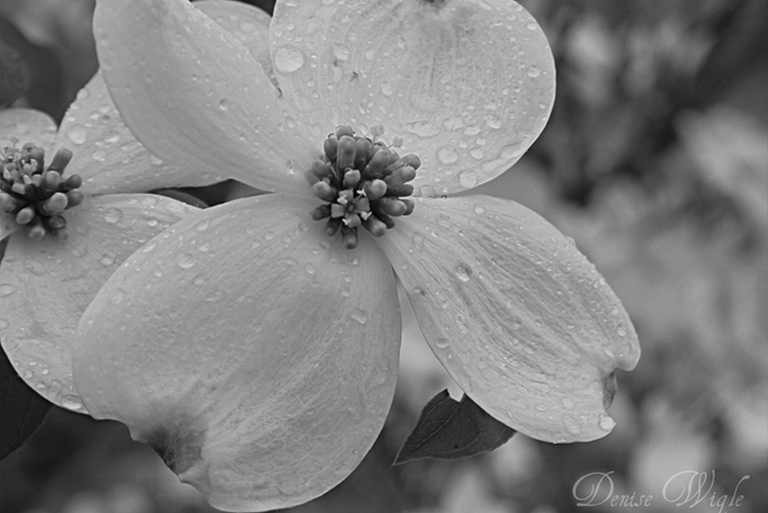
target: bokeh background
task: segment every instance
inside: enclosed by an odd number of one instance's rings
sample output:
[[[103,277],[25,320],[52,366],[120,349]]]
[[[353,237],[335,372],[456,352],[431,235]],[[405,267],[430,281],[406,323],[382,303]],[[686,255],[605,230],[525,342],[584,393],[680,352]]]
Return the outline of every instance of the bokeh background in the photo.
[[[619,426],[607,437],[595,443],[555,446],[518,436],[493,453],[458,461],[419,461],[392,468],[391,463],[427,400],[445,387],[460,395],[427,348],[412,320],[406,323],[401,375],[395,404],[382,434],[366,460],[348,480],[322,498],[292,511],[300,512],[543,513],[625,511],[768,512],[768,238],[768,2],[763,0],[519,0],[539,21],[550,40],[558,64],[558,98],[551,121],[537,143],[511,171],[484,187],[487,193],[511,198],[541,213],[577,242],[623,300],[639,333],[644,354],[635,372],[619,374],[620,389],[611,411]],[[193,488],[180,484],[150,449],[131,441],[123,425],[101,422],[54,408],[31,440],[0,463],[0,513],[195,513],[214,512]],[[35,107],[58,119],[98,66],[90,27],[94,0],[0,0],[0,42],[9,50],[2,55],[23,65],[23,75],[0,77],[0,86],[24,90],[14,105]],[[589,472],[611,472],[615,495],[654,495],[648,505],[578,507],[573,485]],[[702,471],[715,483],[706,500],[694,506],[669,503],[662,498],[663,485],[679,471]],[[232,183],[215,188],[212,194],[228,198],[244,192]],[[273,1],[250,2],[270,11]]]

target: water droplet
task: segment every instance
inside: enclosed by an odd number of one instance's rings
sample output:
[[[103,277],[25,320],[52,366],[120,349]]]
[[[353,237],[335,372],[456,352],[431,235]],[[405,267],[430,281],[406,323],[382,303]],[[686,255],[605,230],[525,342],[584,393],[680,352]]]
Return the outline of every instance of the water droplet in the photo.
[[[224,112],[227,112],[229,109],[229,101],[226,99],[221,99],[218,105],[219,109]]]
[[[9,284],[0,284],[0,297],[5,297],[9,296],[14,293],[17,289],[16,286]]]
[[[124,299],[126,294],[125,290],[121,289],[117,288],[119,289],[116,289],[111,299],[112,304],[116,305],[121,303]]]
[[[569,409],[570,410],[574,408],[574,404],[572,400],[568,398],[563,398],[562,400],[562,404],[565,409]]]
[[[75,144],[80,145],[86,142],[87,136],[85,129],[79,126],[74,126],[69,129],[67,134],[68,138]]]
[[[527,75],[532,78],[536,78],[540,76],[541,75],[541,71],[537,66],[533,65],[532,65],[528,67],[527,71]]]
[[[264,238],[267,240],[273,240],[275,236],[273,232],[269,231],[268,231],[264,234]]]
[[[349,60],[351,53],[348,47],[342,44],[339,44],[334,47],[333,52],[334,56],[338,59],[344,61]]]
[[[477,176],[475,172],[471,170],[466,170],[461,172],[460,172],[458,176],[460,185],[465,188],[470,188],[474,187],[477,183]]]
[[[176,256],[176,264],[179,268],[184,269],[189,269],[193,267],[197,263],[194,257],[186,253],[182,253]]]
[[[151,242],[145,246],[141,249],[142,253],[148,253],[152,251],[157,247],[157,243],[153,242]]]
[[[305,267],[305,269],[306,273],[311,275],[315,274],[316,270],[314,266],[311,264],[307,264]]]
[[[107,266],[108,266],[112,265],[115,261],[116,256],[115,254],[110,252],[106,252],[102,257],[100,261],[102,265]]]
[[[380,88],[381,92],[386,96],[390,96],[394,93],[393,87],[390,83],[386,82],[382,82],[384,83],[381,83]]]
[[[123,212],[119,209],[115,207],[111,207],[105,211],[104,218],[105,222],[110,224],[114,224],[118,222],[122,218]]]
[[[274,65],[277,70],[282,73],[290,73],[299,69],[304,65],[305,59],[303,53],[298,48],[291,46],[283,46],[278,48],[274,55]]]
[[[359,308],[356,308],[351,314],[352,318],[359,323],[364,325],[368,319],[368,315],[367,311]]]
[[[627,327],[623,323],[619,323],[616,329],[617,333],[620,337],[625,337],[627,334]]]
[[[100,162],[104,162],[106,158],[106,152],[102,150],[97,150],[92,154],[92,158],[97,161]]]
[[[569,433],[576,436],[580,435],[581,431],[581,427],[579,422],[577,418],[572,416],[567,416],[564,420],[565,426]]]
[[[486,210],[484,206],[480,203],[476,203],[473,208],[474,212],[478,215],[482,215],[484,214]]]
[[[484,158],[485,154],[483,150],[479,148],[476,148],[470,151],[470,155],[475,159],[480,160]]]
[[[205,219],[201,221],[195,227],[197,231],[204,231],[207,229],[209,225],[209,220]]]
[[[449,339],[441,337],[435,341],[436,348],[437,347],[441,349],[445,349],[449,347],[450,343]]]
[[[471,279],[472,273],[472,269],[466,264],[462,262],[457,265],[455,269],[456,274],[459,279],[463,282],[467,282]]]
[[[610,417],[605,415],[601,415],[599,422],[599,427],[604,431],[610,431],[614,428],[616,424],[614,420]]]
[[[443,146],[437,150],[437,157],[439,161],[443,164],[451,164],[455,162],[459,159],[459,153],[451,146]]]

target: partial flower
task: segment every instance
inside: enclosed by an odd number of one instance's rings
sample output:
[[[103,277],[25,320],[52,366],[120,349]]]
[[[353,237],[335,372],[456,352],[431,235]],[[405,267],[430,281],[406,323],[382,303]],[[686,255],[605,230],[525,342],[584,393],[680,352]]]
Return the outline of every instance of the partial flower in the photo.
[[[82,413],[86,411],[73,383],[70,352],[80,317],[99,288],[128,256],[157,234],[195,209],[181,202],[160,196],[140,193],[159,188],[209,183],[215,178],[192,168],[166,164],[150,154],[128,131],[112,103],[101,75],[97,73],[69,108],[59,129],[46,114],[30,109],[0,110],[0,240],[8,242],[0,267],[0,342],[19,375],[38,393],[59,406]]]
[[[76,385],[93,416],[124,421],[134,438],[152,446],[181,478],[197,487],[217,509],[259,512],[303,503],[328,491],[357,467],[382,428],[394,394],[401,330],[396,280],[402,282],[428,344],[460,387],[490,415],[525,434],[549,442],[589,441],[606,435],[615,424],[606,412],[615,391],[615,368],[632,369],[640,356],[636,334],[618,298],[571,241],[538,215],[515,202],[484,196],[448,197],[499,176],[523,154],[543,128],[554,100],[554,64],[544,35],[529,14],[509,0],[277,2],[267,42],[242,36],[267,30],[263,14],[230,1],[98,0],[95,23],[99,56],[111,94],[131,130],[154,154],[186,166],[216,165],[251,186],[275,192],[193,213],[143,246],[110,278],[83,315],[73,361]]]

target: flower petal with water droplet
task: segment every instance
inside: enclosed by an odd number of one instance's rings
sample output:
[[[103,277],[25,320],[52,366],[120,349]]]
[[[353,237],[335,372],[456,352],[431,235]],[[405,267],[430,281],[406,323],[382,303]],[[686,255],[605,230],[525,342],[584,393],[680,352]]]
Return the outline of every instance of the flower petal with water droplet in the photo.
[[[349,250],[307,219],[313,200],[274,194],[227,203],[190,216],[149,242],[126,261],[94,299],[81,321],[82,339],[73,353],[76,384],[91,414],[98,418],[114,418],[128,425],[134,438],[153,446],[182,479],[198,488],[214,507],[234,511],[263,511],[295,505],[321,495],[350,474],[373,443],[383,425],[392,400],[398,366],[400,320],[394,276],[384,254],[366,237],[355,250]],[[119,310],[111,305],[116,293],[121,297]]]
[[[639,345],[631,323],[620,302],[596,270],[567,238],[537,214],[511,201],[482,196],[458,198],[418,200],[412,216],[398,221],[398,227],[376,241],[384,249],[406,290],[422,330],[433,351],[465,392],[492,416],[527,435],[549,442],[587,441],[605,436],[613,425],[603,418],[615,392],[614,369],[632,370],[640,355]]]
[[[385,141],[402,140],[402,153],[417,153],[423,162],[413,186],[424,195],[453,193],[479,185],[503,173],[518,160],[543,130],[554,102],[555,80],[554,60],[544,34],[528,12],[511,0],[450,0],[438,2],[387,0],[374,2],[356,0],[319,5],[315,2],[278,2],[270,29],[271,54],[284,95],[311,125],[315,136],[323,135],[341,124],[349,124],[358,130],[383,125]],[[303,30],[287,30],[295,24]]]
[[[19,229],[19,225],[15,221],[15,216],[4,212],[0,212],[0,241],[1,241]]]
[[[21,108],[13,108],[0,111],[0,149],[15,146],[19,148],[27,142],[31,142],[44,149],[47,156],[52,156],[53,143],[56,136],[56,124],[52,118],[45,113],[31,109]],[[17,138],[16,142],[11,141],[10,137]]]
[[[200,166],[196,161],[188,164],[184,162],[164,162],[152,155],[132,134],[125,125],[111,99],[101,73],[97,72],[89,82],[79,93],[65,115],[55,141],[55,147],[65,147],[73,151],[73,157],[67,169],[67,174],[79,174],[84,182],[83,189],[86,194],[96,194],[142,192],[167,187],[208,185],[229,178],[221,175],[221,169]]]
[[[237,39],[243,43],[250,52],[259,62],[267,75],[276,87],[277,81],[274,76],[271,58],[269,52],[269,25],[272,17],[264,11],[251,5],[237,1],[223,0],[201,0],[196,2],[195,6],[232,34]]]
[[[156,155],[169,162],[220,172],[263,190],[309,193],[305,177],[285,165],[288,160],[296,161],[299,169],[308,169],[320,151],[297,124],[292,130],[279,130],[280,125],[285,122],[287,105],[277,99],[276,90],[256,59],[240,41],[189,2],[182,0],[104,0],[97,4],[94,20],[97,47],[103,73],[111,94],[126,124],[140,141]],[[220,109],[221,100],[227,101],[228,108]]]
[[[0,295],[0,311],[4,321],[0,331],[0,343],[19,374],[30,387],[52,402],[62,407],[84,413],[84,408],[72,380],[70,351],[80,317],[101,286],[126,258],[145,242],[195,208],[169,198],[140,194],[98,196],[63,214],[68,223],[68,236],[64,241],[52,236],[37,240],[26,237],[24,233],[11,237],[0,267],[0,282],[7,293]]]

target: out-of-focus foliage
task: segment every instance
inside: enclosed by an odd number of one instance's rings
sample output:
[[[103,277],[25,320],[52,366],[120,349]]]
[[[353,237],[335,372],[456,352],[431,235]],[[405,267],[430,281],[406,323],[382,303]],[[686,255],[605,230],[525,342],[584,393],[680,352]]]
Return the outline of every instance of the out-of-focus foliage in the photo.
[[[519,435],[491,454],[454,462],[419,460],[393,468],[389,467],[428,399],[447,386],[454,398],[460,395],[421,339],[410,313],[406,311],[402,365],[395,407],[376,446],[351,478],[323,498],[293,510],[300,513],[351,512],[489,513],[512,512],[561,513],[580,510],[571,492],[575,482],[589,471],[612,471],[617,494],[654,494],[651,511],[672,512],[681,508],[661,499],[663,484],[679,470],[715,471],[717,496],[731,494],[741,479],[742,506],[727,508],[732,513],[768,510],[768,381],[768,94],[768,1],[749,0],[520,0],[540,21],[551,42],[558,64],[558,98],[553,116],[539,141],[511,172],[484,186],[486,193],[514,198],[550,219],[588,255],[623,300],[638,329],[644,354],[635,372],[619,374],[619,390],[611,411],[619,426],[608,437],[595,443],[559,446],[538,443]],[[97,423],[56,409],[32,440],[0,464],[0,512],[211,512],[193,489],[179,484],[148,449],[129,441],[125,429],[115,423]],[[95,60],[76,62],[62,50],[66,41],[86,40],[90,13],[83,7],[81,22],[53,30],[58,22],[28,10],[23,24],[8,13],[7,5],[45,4],[47,9],[74,9],[71,5],[92,5],[93,0],[0,0],[0,13],[43,55],[51,56],[60,71],[95,67]],[[49,113],[61,112],[83,81],[64,80]],[[245,191],[218,188],[212,194],[231,197]],[[716,511],[707,502],[686,510],[702,513]],[[44,25],[48,43],[29,27]],[[20,53],[26,62],[45,63],[45,59]],[[606,504],[591,509],[597,513],[619,510]]]

